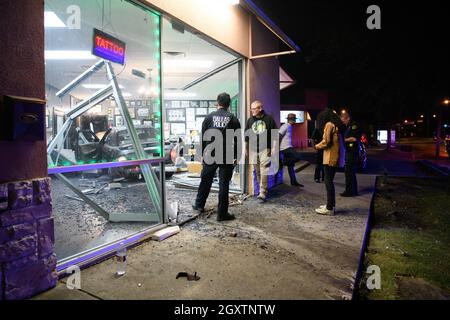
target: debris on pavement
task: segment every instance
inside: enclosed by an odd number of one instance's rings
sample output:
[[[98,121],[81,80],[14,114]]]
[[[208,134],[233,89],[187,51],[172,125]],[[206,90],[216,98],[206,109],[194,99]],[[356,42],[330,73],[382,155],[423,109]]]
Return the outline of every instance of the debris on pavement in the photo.
[[[197,272],[194,273],[194,275],[190,274],[186,272],[180,272],[176,277],[176,279],[183,278],[187,278],[188,281],[199,281],[201,277],[197,276]]]
[[[152,240],[157,241],[162,241],[180,232],[181,230],[179,226],[175,226],[173,227],[165,228],[154,233],[151,237]]]
[[[84,200],[80,198],[68,195],[65,195],[65,197],[69,199],[74,200],[81,202],[84,202]]]
[[[109,187],[110,190],[115,189],[122,189],[123,187],[124,186],[120,183],[111,183],[110,182]]]

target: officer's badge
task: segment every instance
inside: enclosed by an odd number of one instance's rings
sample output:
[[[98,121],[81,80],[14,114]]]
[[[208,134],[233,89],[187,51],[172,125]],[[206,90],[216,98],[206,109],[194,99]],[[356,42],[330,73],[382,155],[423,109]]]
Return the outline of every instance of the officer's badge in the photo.
[[[358,129],[357,128],[357,125],[353,125],[352,128],[354,130]]]

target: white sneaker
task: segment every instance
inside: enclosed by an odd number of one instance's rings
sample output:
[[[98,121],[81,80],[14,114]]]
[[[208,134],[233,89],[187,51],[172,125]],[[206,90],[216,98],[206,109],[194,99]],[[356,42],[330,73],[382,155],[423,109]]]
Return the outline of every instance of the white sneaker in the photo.
[[[335,208],[331,209],[333,210],[328,210],[325,205],[323,208],[322,206],[314,211],[317,213],[323,215],[333,216],[335,213]]]
[[[319,208],[321,209],[326,208],[326,205],[321,205]]]

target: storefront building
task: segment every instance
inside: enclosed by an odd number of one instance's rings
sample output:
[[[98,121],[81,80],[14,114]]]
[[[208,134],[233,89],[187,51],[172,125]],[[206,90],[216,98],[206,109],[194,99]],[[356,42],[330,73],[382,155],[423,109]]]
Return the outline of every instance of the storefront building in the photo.
[[[1,47],[0,80],[1,110],[3,128],[0,132],[0,299],[24,299],[54,286],[58,277],[73,265],[84,266],[114,253],[120,245],[131,246],[143,241],[156,229],[168,222],[165,180],[173,168],[173,147],[180,141],[189,146],[198,146],[200,128],[204,117],[214,109],[217,95],[227,91],[232,97],[231,111],[244,123],[248,117],[250,102],[257,99],[263,101],[266,111],[280,123],[280,68],[277,55],[296,53],[299,49],[252,1],[210,0],[95,1],[73,0],[18,1],[6,0],[0,4]],[[243,165],[236,170],[235,188],[241,192],[252,192],[251,171]],[[188,160],[198,161],[200,156],[193,151]]]

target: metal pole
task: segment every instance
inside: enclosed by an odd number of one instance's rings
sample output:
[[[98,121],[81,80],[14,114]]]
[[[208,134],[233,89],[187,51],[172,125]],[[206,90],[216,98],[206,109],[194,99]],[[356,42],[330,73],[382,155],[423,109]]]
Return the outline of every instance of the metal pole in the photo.
[[[56,96],[60,98],[75,88],[83,81],[101,68],[102,68],[105,62],[103,59],[96,63],[72,81],[62,89],[58,92],[57,91]]]
[[[122,116],[123,117],[138,159],[142,160],[147,158],[146,154],[139,139],[124,99],[120,90],[116,76],[110,62],[105,62],[106,67],[109,79],[111,82],[113,89],[113,94]],[[140,167],[143,175],[154,206],[161,220],[163,219],[163,214],[161,204],[161,197],[159,189],[156,183],[158,180],[154,171],[150,165],[146,164],[142,164]]]

